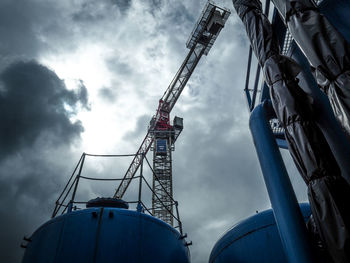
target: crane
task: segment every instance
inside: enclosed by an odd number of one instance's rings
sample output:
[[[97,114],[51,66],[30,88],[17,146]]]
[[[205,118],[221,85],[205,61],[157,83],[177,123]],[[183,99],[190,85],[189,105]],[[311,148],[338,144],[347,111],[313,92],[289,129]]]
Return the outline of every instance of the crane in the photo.
[[[172,160],[171,151],[174,150],[174,144],[181,132],[183,128],[182,118],[175,117],[172,126],[170,122],[170,113],[178,99],[202,56],[207,55],[214,43],[221,30],[224,26],[230,14],[229,9],[217,7],[215,3],[209,0],[205,6],[186,44],[189,51],[184,61],[160,100],[158,106],[156,113],[152,118],[145,137],[115,193],[113,198],[122,198],[131,181],[149,150],[153,148],[153,180],[152,211],[153,215],[172,225],[173,223],[172,211],[173,207],[172,198]],[[156,199],[155,195],[160,197]]]

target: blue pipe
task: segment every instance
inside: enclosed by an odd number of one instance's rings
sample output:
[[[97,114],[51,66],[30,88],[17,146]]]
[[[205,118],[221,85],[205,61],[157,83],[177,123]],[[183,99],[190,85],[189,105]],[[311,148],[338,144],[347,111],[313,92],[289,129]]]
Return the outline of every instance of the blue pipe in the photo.
[[[289,263],[306,263],[315,262],[311,246],[308,237],[305,224],[293,189],[282,158],[269,124],[268,121],[268,116],[271,116],[273,110],[270,102],[266,101],[256,107],[251,114],[249,124],[265,182],[281,239],[284,249],[286,255]]]

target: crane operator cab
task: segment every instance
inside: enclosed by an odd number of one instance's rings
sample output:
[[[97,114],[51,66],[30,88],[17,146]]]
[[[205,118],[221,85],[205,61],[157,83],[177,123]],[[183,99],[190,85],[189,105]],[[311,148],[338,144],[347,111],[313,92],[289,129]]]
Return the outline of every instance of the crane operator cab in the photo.
[[[156,155],[165,155],[167,154],[167,150],[168,144],[167,139],[157,139],[156,142]]]

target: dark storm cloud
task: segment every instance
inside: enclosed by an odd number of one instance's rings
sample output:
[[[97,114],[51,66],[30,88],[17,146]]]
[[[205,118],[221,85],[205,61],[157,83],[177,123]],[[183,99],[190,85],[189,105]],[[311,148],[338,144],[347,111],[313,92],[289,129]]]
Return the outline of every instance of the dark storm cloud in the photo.
[[[2,56],[10,54],[21,55],[30,53],[31,54],[36,54],[38,51],[38,47],[37,43],[38,41],[37,36],[34,32],[33,23],[33,17],[38,17],[38,14],[32,13],[29,11],[32,10],[31,5],[24,1],[19,4],[14,3],[14,1],[7,1],[5,0],[0,2],[0,34],[2,38],[0,46],[0,53]],[[27,12],[23,12],[24,9]],[[18,41],[20,39],[23,41]]]
[[[80,88],[77,92],[69,91],[65,88],[64,82],[52,71],[36,62],[32,61],[30,62],[18,62],[11,65],[0,74],[0,80],[2,83],[2,90],[0,93],[0,118],[2,127],[0,130],[0,158],[12,154],[25,147],[30,147],[43,132],[52,134],[54,141],[51,143],[70,143],[82,132],[83,128],[80,122],[71,123],[69,117],[76,112],[77,103],[80,102],[83,107],[87,108],[87,91],[85,86],[80,81]],[[70,110],[65,109],[69,107]]]
[[[49,51],[55,52],[66,49],[73,51],[76,41],[74,27],[69,20],[69,12],[62,12],[64,5],[56,5],[47,1],[22,1],[0,0],[0,33],[1,37],[0,46],[0,227],[1,237],[0,242],[1,262],[20,262],[23,250],[19,246],[23,235],[28,235],[49,217],[57,191],[61,188],[71,166],[63,164],[72,157],[70,146],[77,141],[83,129],[81,123],[69,121],[81,107],[87,108],[88,94],[83,82],[79,83],[77,91],[67,91],[64,84],[53,71],[31,60],[40,58]],[[29,61],[31,62],[18,62],[19,60]]]
[[[28,62],[17,62],[5,69],[0,75],[1,88],[0,93],[0,118],[1,122],[0,135],[0,207],[1,229],[2,237],[0,243],[2,250],[2,261],[7,262],[19,262],[22,254],[19,245],[24,234],[30,235],[33,230],[33,226],[37,226],[42,223],[43,216],[49,218],[51,208],[58,191],[62,186],[70,167],[64,165],[70,155],[69,146],[78,138],[83,129],[80,122],[71,122],[70,117],[76,114],[78,107],[88,108],[88,97],[87,90],[82,81],[79,82],[79,87],[77,91],[71,91],[67,90],[62,80],[52,71],[34,61]],[[63,156],[65,156],[65,161],[61,162]]]
[[[67,20],[66,13],[62,13],[59,6],[53,4],[48,1],[22,1],[0,0],[0,33],[1,37],[0,48],[0,57],[2,61],[0,64],[0,71],[5,66],[11,63],[16,59],[35,59],[40,55],[50,50],[58,49],[66,47],[73,49],[75,41],[66,41],[67,37],[74,38],[74,33],[72,25],[66,26],[71,22]]]
[[[0,164],[0,218],[1,224],[0,228],[1,234],[0,244],[1,258],[2,262],[21,262],[22,257],[24,250],[20,248],[23,236],[29,237],[37,227],[44,223],[51,215],[55,200],[70,172],[74,160],[78,158],[70,153],[69,147],[58,144],[54,147],[46,145],[48,140],[53,138],[46,136],[38,139],[32,147],[18,151],[16,155],[5,159]]]

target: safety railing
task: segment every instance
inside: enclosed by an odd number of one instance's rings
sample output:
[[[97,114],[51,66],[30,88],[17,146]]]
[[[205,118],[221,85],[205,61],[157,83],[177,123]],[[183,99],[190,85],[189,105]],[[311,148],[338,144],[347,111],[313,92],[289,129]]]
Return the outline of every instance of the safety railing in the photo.
[[[55,203],[55,207],[52,214],[52,218],[74,210],[83,209],[82,205],[86,205],[89,201],[75,201],[79,184],[81,180],[100,181],[120,181],[124,178],[100,178],[83,175],[83,170],[86,158],[86,157],[107,158],[132,157],[136,156],[136,154],[117,155],[102,155],[83,153],[73,171],[67,183]],[[155,216],[152,212],[152,207],[147,206],[143,200],[143,188],[148,189],[160,203],[164,209],[166,209],[172,217],[175,223],[174,228],[177,228],[183,237],[183,230],[178,207],[178,202],[168,193],[156,174],[146,156],[142,159],[145,160],[147,167],[156,180],[158,180],[160,185],[171,200],[170,204],[165,204],[153,189],[144,175],[144,165],[143,160],[140,166],[140,174],[129,179],[131,181],[138,180],[137,200],[123,200],[129,204],[136,204],[136,209],[138,212],[147,213],[152,216]],[[174,209],[176,213],[173,213]]]

